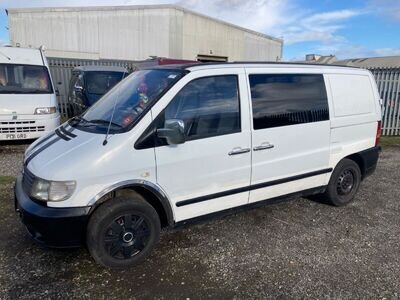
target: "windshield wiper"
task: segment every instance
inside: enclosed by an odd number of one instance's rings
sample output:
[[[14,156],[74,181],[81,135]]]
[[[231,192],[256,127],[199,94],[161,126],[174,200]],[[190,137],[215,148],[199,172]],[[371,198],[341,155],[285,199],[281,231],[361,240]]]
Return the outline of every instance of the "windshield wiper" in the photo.
[[[97,120],[92,120],[86,121],[92,124],[104,124],[108,126],[110,123],[113,126],[120,128],[122,128],[124,127],[119,124],[109,121],[100,119],[95,119]]]

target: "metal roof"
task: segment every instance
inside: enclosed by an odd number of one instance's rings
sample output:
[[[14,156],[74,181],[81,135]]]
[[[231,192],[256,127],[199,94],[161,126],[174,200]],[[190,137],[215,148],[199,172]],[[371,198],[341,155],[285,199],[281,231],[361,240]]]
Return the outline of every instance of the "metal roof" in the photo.
[[[400,56],[388,56],[384,57],[379,57],[359,58],[342,60],[338,60],[334,62],[336,64],[346,66],[353,66],[363,68],[400,68]]]

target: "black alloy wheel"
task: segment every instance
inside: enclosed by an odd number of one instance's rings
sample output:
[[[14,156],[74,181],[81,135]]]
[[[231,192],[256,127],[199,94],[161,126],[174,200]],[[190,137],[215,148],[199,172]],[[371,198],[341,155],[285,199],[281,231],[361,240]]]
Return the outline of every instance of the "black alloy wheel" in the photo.
[[[128,259],[140,253],[146,246],[148,242],[150,234],[150,228],[143,216],[127,214],[116,218],[107,228],[104,234],[104,246],[108,254],[112,257],[118,259]]]

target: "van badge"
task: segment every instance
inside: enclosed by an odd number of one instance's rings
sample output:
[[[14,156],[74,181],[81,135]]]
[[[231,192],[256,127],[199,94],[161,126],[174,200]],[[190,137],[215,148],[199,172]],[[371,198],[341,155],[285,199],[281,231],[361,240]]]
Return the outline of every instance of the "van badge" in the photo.
[[[17,120],[18,117],[16,112],[12,112],[12,120]]]

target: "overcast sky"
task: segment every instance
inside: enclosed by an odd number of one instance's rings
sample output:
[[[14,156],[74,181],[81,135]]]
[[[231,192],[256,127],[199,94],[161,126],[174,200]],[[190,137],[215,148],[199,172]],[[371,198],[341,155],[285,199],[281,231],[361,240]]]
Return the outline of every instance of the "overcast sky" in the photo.
[[[370,56],[400,55],[400,0],[251,0],[185,0],[171,1],[161,0],[155,1],[123,0],[0,0],[0,7],[2,11],[0,17],[0,40],[4,43],[8,43],[7,18],[3,8],[20,7],[38,7],[94,5],[124,5],[174,3],[196,11],[205,14],[245,27],[261,32],[283,38],[285,43],[284,48],[284,58],[289,60],[294,59],[302,59],[306,53],[316,53],[326,55],[335,54],[340,58],[348,58]]]

